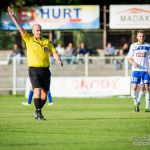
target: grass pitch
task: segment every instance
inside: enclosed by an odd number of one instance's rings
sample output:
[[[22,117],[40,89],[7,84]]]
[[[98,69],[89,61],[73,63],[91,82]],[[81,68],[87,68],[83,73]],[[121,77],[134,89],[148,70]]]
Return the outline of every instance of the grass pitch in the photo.
[[[68,150],[142,150],[150,150],[150,113],[145,113],[145,103],[144,99],[143,99],[140,111],[139,113],[134,112],[134,108],[133,104],[132,99],[126,98],[79,98],[75,99],[71,98],[53,98],[54,105],[50,106],[46,104],[43,110],[43,114],[47,120],[45,121],[39,121],[35,120],[33,115],[34,109],[33,102],[31,106],[25,106],[21,105],[23,97],[19,96],[0,96],[0,150]]]

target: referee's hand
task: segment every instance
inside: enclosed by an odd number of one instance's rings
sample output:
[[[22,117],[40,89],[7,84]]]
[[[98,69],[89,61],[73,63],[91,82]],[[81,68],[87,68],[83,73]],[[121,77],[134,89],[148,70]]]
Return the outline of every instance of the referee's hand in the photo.
[[[15,15],[14,10],[14,9],[9,6],[7,8],[8,14],[9,12],[10,17],[13,17]]]
[[[63,64],[62,60],[58,60],[57,63],[57,64],[62,66],[63,68]]]

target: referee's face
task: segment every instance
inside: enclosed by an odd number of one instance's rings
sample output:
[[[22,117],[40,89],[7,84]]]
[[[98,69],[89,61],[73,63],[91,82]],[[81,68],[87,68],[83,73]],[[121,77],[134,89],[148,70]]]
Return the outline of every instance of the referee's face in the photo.
[[[144,42],[145,38],[145,37],[144,33],[138,33],[137,36],[138,43],[141,44]]]
[[[32,31],[32,32],[35,38],[39,38],[43,35],[42,34],[41,26],[37,24],[35,24],[34,26],[33,24]]]

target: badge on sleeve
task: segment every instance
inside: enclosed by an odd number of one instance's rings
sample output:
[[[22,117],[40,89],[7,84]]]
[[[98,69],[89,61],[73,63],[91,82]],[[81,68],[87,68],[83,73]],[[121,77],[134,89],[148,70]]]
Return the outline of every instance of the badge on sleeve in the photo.
[[[44,51],[46,52],[49,51],[48,47],[44,47]]]

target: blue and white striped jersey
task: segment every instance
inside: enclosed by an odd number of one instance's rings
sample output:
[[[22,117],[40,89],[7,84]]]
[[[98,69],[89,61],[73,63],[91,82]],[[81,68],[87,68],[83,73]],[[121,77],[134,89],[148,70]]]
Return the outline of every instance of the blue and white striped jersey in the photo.
[[[131,44],[128,55],[128,58],[132,58],[134,61],[135,62],[139,65],[138,66],[136,69],[132,64],[132,71],[148,71],[149,67],[150,59],[150,44],[145,42],[144,43],[139,45],[137,42],[132,44]]]

